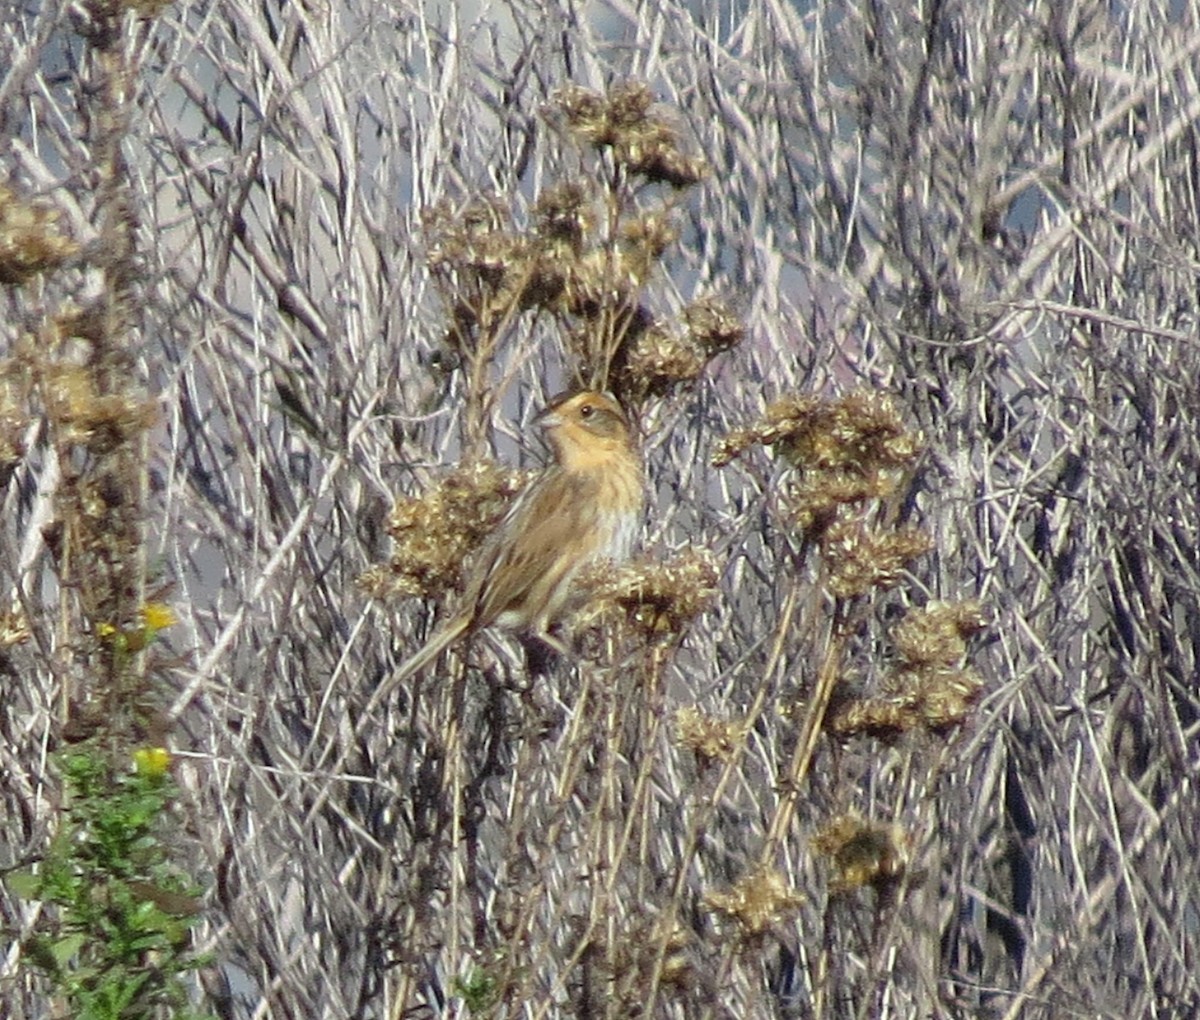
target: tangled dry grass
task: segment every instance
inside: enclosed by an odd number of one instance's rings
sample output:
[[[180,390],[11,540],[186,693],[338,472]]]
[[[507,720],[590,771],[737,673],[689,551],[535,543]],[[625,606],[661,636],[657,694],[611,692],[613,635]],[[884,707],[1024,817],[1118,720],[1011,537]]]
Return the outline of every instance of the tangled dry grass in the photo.
[[[124,736],[173,748],[177,858],[205,890],[195,946],[212,957],[192,988],[203,1009],[219,1017],[938,1017],[1194,1016],[1200,1005],[1194,943],[1198,901],[1200,402],[1196,285],[1200,243],[1200,24],[1192,4],[1088,2],[578,5],[530,2],[440,15],[424,5],[119,3],[22,4],[0,29],[0,494],[1,872],[37,861],[57,829],[60,801],[51,752],[128,720]],[[577,656],[532,685],[513,641],[484,636],[363,718],[371,693],[453,600],[460,562],[536,460],[521,427],[548,395],[573,384],[611,386],[638,418],[651,474],[645,557],[621,575],[593,578],[595,598],[572,626]],[[13,1020],[57,1015],[23,948],[51,913],[0,885],[0,1004]],[[152,599],[179,617],[152,663],[128,642]]]

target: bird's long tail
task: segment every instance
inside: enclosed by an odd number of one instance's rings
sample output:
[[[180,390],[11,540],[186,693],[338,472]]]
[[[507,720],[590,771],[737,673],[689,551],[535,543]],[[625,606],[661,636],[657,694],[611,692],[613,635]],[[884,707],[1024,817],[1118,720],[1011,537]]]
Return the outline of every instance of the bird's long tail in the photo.
[[[432,635],[420,649],[398,667],[378,685],[365,707],[362,718],[367,719],[372,712],[387,696],[398,685],[417,673],[436,659],[446,648],[460,637],[469,629],[471,621],[468,616],[459,616],[449,621]]]
[[[417,673],[433,661],[451,644],[466,632],[470,624],[470,618],[464,615],[460,615],[437,630],[426,642],[424,646],[398,667],[387,682],[398,683]]]
[[[376,687],[363,710],[354,729],[354,739],[345,744],[340,754],[329,769],[329,774],[335,776],[340,775],[348,760],[358,745],[358,737],[369,725],[374,711],[398,685],[429,664],[448,646],[470,629],[471,619],[466,616],[460,616],[450,621],[441,628],[413,655],[403,663]]]

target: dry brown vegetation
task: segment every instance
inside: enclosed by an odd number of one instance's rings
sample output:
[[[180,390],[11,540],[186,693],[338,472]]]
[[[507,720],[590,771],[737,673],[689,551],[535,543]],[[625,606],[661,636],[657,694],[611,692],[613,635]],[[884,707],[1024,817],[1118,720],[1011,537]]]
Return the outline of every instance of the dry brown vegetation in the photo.
[[[1199,1011],[1200,531],[1200,24],[1194,3],[1069,0],[601,5],[523,3],[438,14],[422,4],[15,2],[0,21],[0,690],[0,875],[35,866],[62,822],[56,750],[103,740],[106,754],[168,743],[181,792],[171,817],[173,860],[205,890],[194,948],[212,957],[191,986],[199,1008],[218,1017],[1189,1017]],[[512,639],[482,635],[365,714],[371,694],[452,604],[463,556],[512,494],[515,474],[539,463],[524,426],[551,393],[577,383],[610,385],[630,405],[644,437],[653,510],[633,569],[594,580],[595,599],[573,624],[579,657],[532,681]],[[0,885],[0,1014],[25,1020],[64,1012],[26,952],[55,911]],[[179,617],[148,651],[139,644],[160,601]]]

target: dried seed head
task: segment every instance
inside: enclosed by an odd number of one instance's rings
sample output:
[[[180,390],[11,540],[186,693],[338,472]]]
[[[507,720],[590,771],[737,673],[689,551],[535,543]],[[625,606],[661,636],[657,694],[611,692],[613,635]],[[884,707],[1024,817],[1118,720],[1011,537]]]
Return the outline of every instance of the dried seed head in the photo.
[[[634,404],[652,396],[663,396],[678,387],[695,381],[713,357],[740,341],[743,334],[742,327],[723,305],[711,298],[688,305],[683,314],[686,331],[680,332],[661,320],[653,320],[645,328],[629,338],[619,370],[619,386]]]
[[[611,566],[592,569],[580,578],[579,585],[587,592],[588,600],[572,621],[571,629],[578,633],[591,629],[611,627],[614,622],[622,621],[646,640],[677,640],[690,622],[711,604],[717,593],[718,570],[710,554],[700,550],[689,550],[664,563],[641,561],[613,571]]]
[[[580,941],[576,953],[583,965],[578,976],[582,1000],[591,1002],[603,1000],[610,1015],[633,1016],[641,1015],[645,990],[650,981],[656,979],[663,984],[686,988],[695,978],[696,937],[689,928],[667,917],[654,917],[642,909],[618,927],[590,924],[584,918],[576,918],[573,926]],[[582,1015],[591,1011],[580,1002],[576,1012]]]
[[[610,90],[607,99],[607,116],[615,128],[627,130],[640,127],[645,124],[653,104],[653,96],[648,86],[643,83],[635,81],[627,81],[615,84]]]
[[[836,891],[847,891],[869,885],[877,888],[894,886],[907,872],[910,855],[907,836],[898,826],[867,822],[853,815],[842,815],[823,827],[812,839],[813,849],[832,860],[835,872],[831,886]]]
[[[890,488],[879,484],[879,476],[865,477],[852,472],[836,470],[810,474],[796,483],[784,485],[784,509],[798,528],[822,534],[833,524],[842,508],[861,504],[872,498],[882,498],[892,493]]]
[[[684,154],[676,129],[662,120],[649,120],[639,126],[622,132],[613,146],[614,160],[632,173],[644,177],[648,182],[665,184],[677,189],[691,187],[705,178],[707,168],[703,160]]]
[[[831,710],[825,724],[828,731],[842,740],[862,734],[892,745],[905,734],[917,730],[943,734],[964,722],[983,691],[983,682],[971,669],[928,666],[903,669],[889,679],[887,693],[881,696],[845,699]]]
[[[576,85],[568,85],[555,92],[546,111],[549,116],[560,116],[569,131],[596,146],[612,145],[614,126],[610,121],[608,104],[605,98],[592,90]]]
[[[664,183],[675,188],[686,188],[703,179],[706,169],[703,161],[684,153],[677,131],[665,118],[653,112],[653,97],[647,85],[636,82],[616,84],[605,97],[578,86],[569,86],[556,92],[548,113],[561,120],[569,131],[596,147],[610,149],[614,163],[652,183]]]
[[[825,721],[825,727],[830,733],[843,740],[859,735],[871,737],[889,745],[896,743],[903,735],[919,727],[922,721],[919,707],[911,697],[892,697],[854,698],[843,701],[831,710]]]
[[[910,610],[903,620],[892,629],[892,641],[897,651],[906,664],[913,667],[932,666],[952,666],[961,663],[966,654],[966,640],[983,628],[984,622],[982,610],[978,602],[949,603],[932,601],[922,608]]]
[[[982,694],[984,685],[982,679],[970,668],[929,667],[905,675],[915,694],[920,710],[923,724],[934,733],[943,734],[964,722]]]
[[[727,351],[741,342],[745,335],[744,325],[723,303],[713,298],[705,298],[693,302],[684,309],[683,318],[693,342],[710,356]]]
[[[0,650],[19,644],[29,639],[31,634],[28,618],[23,607],[17,599],[10,603],[9,608],[0,612]]]
[[[762,423],[730,433],[719,449],[716,462],[721,467],[754,445],[774,446],[793,465],[803,470],[851,469],[864,476],[911,467],[922,447],[920,438],[906,430],[890,399],[884,394],[859,392],[830,402],[809,396],[788,397],[769,405]]]
[[[524,267],[528,253],[528,247],[523,239],[509,232],[496,231],[483,233],[444,234],[429,253],[429,265],[436,275],[456,274],[461,278],[455,281],[459,286],[472,285],[491,291],[500,291]]]
[[[919,529],[909,528],[883,532],[869,530],[860,521],[835,520],[821,535],[821,551],[828,573],[828,590],[837,598],[850,598],[865,594],[873,588],[887,589],[896,586],[907,563],[931,549],[932,544],[928,535]]]
[[[566,277],[561,303],[563,308],[571,314],[587,320],[595,320],[629,304],[634,290],[639,284],[635,274],[620,258],[614,258],[611,252],[604,249],[597,249],[585,253],[575,262],[566,266]]]
[[[678,240],[679,232],[670,213],[664,210],[655,210],[642,213],[623,222],[620,231],[621,246],[627,251],[633,253],[636,260],[644,262],[648,265],[655,265],[670,246]]]
[[[153,425],[157,417],[157,406],[153,401],[137,399],[127,393],[99,394],[91,369],[68,363],[56,363],[44,366],[42,374],[43,393],[48,416],[58,430],[56,437],[60,443],[85,446],[94,453],[108,451],[142,434]]]
[[[805,899],[789,887],[781,874],[765,865],[749,873],[725,892],[711,892],[705,896],[705,902],[710,908],[730,917],[736,921],[743,936],[756,937],[764,934],[774,927],[792,919]]]
[[[56,268],[78,251],[78,245],[58,231],[59,211],[53,207],[28,201],[7,187],[0,185],[0,283],[20,285],[35,275]]]
[[[30,375],[17,358],[0,361],[0,492],[4,489],[26,453],[25,433],[29,423],[28,400]]]
[[[696,939],[691,930],[678,922],[667,925],[660,921],[641,943],[654,950],[652,964],[659,958],[658,946],[663,945],[661,972],[661,979],[663,983],[685,988],[694,977],[693,949]]]
[[[678,743],[693,752],[702,768],[717,762],[726,763],[733,760],[744,743],[748,729],[746,723],[717,719],[703,714],[693,706],[678,709],[675,718],[676,731]]]
[[[656,321],[629,343],[622,368],[620,388],[635,403],[639,403],[648,397],[665,395],[679,385],[694,381],[703,370],[707,359],[686,337],[675,332],[663,321]]]
[[[458,468],[420,497],[399,499],[388,518],[388,531],[395,544],[389,564],[368,569],[358,582],[373,597],[417,596],[434,599],[462,586],[464,561],[495,528],[528,478],[525,473],[503,469],[491,462],[476,462]]]
[[[504,312],[521,304],[528,289],[542,285],[542,281],[534,281],[538,266],[539,245],[515,231],[508,213],[497,199],[490,197],[471,202],[465,208],[455,209],[444,203],[434,208],[426,218],[425,231],[429,241],[427,260],[434,279],[447,305],[453,310],[456,328],[450,330],[450,339],[461,347],[470,343],[473,329],[481,315]]]
[[[663,254],[678,238],[678,231],[669,212],[662,210],[653,210],[625,220],[620,225],[615,261],[619,269],[620,276],[628,286],[643,287],[659,268]]]
[[[568,181],[549,188],[539,195],[534,207],[535,222],[537,234],[545,240],[563,242],[576,254],[582,251],[584,241],[595,227],[595,214],[590,196],[584,184],[577,181]]]

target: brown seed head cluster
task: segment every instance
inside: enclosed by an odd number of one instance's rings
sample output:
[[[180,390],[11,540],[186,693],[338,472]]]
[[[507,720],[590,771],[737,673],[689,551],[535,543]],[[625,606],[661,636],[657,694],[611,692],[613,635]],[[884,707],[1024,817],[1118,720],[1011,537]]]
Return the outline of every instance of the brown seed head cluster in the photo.
[[[953,666],[962,662],[967,652],[966,641],[984,629],[986,622],[982,608],[976,600],[955,603],[932,601],[919,609],[913,609],[892,630],[893,645],[905,663],[914,668],[929,666]]]
[[[902,528],[890,531],[870,529],[860,521],[837,519],[820,535],[822,557],[827,569],[827,588],[836,598],[847,599],[865,594],[874,588],[889,589],[898,583],[907,564],[930,549],[932,543],[928,535],[918,528]]]
[[[664,563],[641,561],[614,571],[610,568],[591,571],[578,582],[587,589],[588,600],[571,622],[571,629],[578,635],[597,629],[608,629],[616,622],[622,622],[645,640],[666,641],[678,639],[692,620],[710,606],[717,595],[718,569],[711,556],[699,550],[689,550]]]
[[[776,446],[785,458],[801,469],[853,468],[861,472],[869,468],[894,469],[910,466],[921,449],[920,439],[907,431],[890,398],[885,393],[854,393],[832,401],[804,395],[784,398],[767,407],[765,420],[749,428],[735,431],[725,439],[714,460],[721,467],[754,445]]]
[[[681,334],[665,321],[656,320],[630,343],[622,374],[639,383],[642,398],[648,395],[663,395],[682,382],[694,380],[702,372],[707,360],[686,335]]]
[[[667,210],[660,208],[643,211],[623,221],[620,228],[620,247],[630,263],[640,263],[644,266],[637,276],[639,283],[647,280],[658,261],[677,240],[679,236],[678,228]]]
[[[704,899],[710,908],[735,920],[742,935],[751,938],[763,935],[774,927],[791,920],[805,899],[789,887],[781,874],[772,868],[762,866],[749,873],[725,892],[710,892]]]
[[[984,683],[965,663],[968,639],[984,628],[984,616],[977,601],[957,603],[930,602],[925,608],[913,610],[893,630],[893,640],[900,659],[881,696],[846,699],[832,711],[826,723],[829,731],[842,738],[865,734],[891,744],[910,731],[921,730],[942,734],[963,723],[981,694]]]
[[[906,873],[910,856],[907,837],[898,826],[867,822],[854,815],[843,815],[830,822],[813,837],[812,846],[819,853],[831,859],[835,873],[830,887],[836,892],[843,892],[869,885],[878,888],[893,887]]]
[[[16,359],[0,360],[0,491],[5,488],[26,453],[25,433],[30,419],[27,410],[28,375]]]
[[[613,392],[627,407],[695,380],[711,358],[740,341],[742,327],[725,308],[713,300],[700,301],[685,312],[682,330],[659,323],[640,295],[662,269],[662,258],[678,238],[670,199],[636,191],[643,180],[665,182],[680,190],[699,182],[701,162],[683,154],[676,131],[654,110],[650,92],[643,84],[619,85],[603,95],[573,86],[559,92],[546,113],[572,136],[608,154],[624,174],[598,164],[595,175],[551,184],[537,196],[525,227],[495,197],[476,200],[463,207],[443,204],[431,211],[426,224],[429,267],[451,315],[446,342],[470,359],[491,357],[515,317],[529,311],[546,312],[558,321],[568,362],[584,385]]]
[[[571,180],[549,187],[539,194],[534,206],[535,227],[536,235],[548,242],[555,242],[564,246],[565,250],[575,255],[582,253],[585,242],[596,228],[596,210],[593,197],[583,181]]]
[[[395,545],[390,563],[368,569],[358,581],[372,597],[380,599],[401,596],[436,598],[462,586],[464,560],[493,531],[527,481],[527,473],[504,469],[493,463],[480,461],[459,467],[422,496],[400,499],[389,515],[387,529]]]
[[[103,394],[97,393],[97,382],[91,370],[81,365],[63,362],[44,366],[42,372],[42,386],[48,416],[57,428],[56,438],[62,443],[83,446],[96,453],[109,452],[142,433],[152,426],[157,417],[157,407],[153,401],[139,399],[126,392]]]
[[[523,233],[494,201],[480,199],[461,210],[442,204],[427,217],[427,228],[431,241],[427,260],[436,281],[451,308],[453,323],[447,338],[456,348],[473,351],[479,333],[517,313],[535,309],[584,320],[584,334],[593,335],[597,320],[616,309],[626,308],[624,328],[637,330],[643,318],[650,318],[636,303],[636,292],[647,282],[664,251],[675,236],[666,213],[647,214],[628,223],[615,246],[604,242],[595,232],[597,216],[593,200],[577,183],[550,188],[535,204],[533,229]]]
[[[719,447],[713,462],[723,466],[755,445],[773,446],[796,471],[783,485],[780,502],[786,517],[818,541],[828,573],[827,588],[836,598],[847,599],[865,594],[874,588],[890,588],[897,583],[906,564],[929,549],[931,540],[916,528],[881,530],[869,525],[871,506],[895,496],[907,471],[911,469],[922,448],[919,437],[907,431],[891,400],[880,393],[856,393],[833,401],[804,396],[786,398],[769,406],[764,421],[729,434]]]
[[[675,717],[676,732],[678,743],[692,752],[702,768],[715,763],[727,763],[734,759],[740,749],[744,744],[748,729],[745,723],[719,719],[704,714],[694,707],[685,707],[678,710]]]
[[[81,448],[98,455],[110,453],[143,435],[158,420],[158,404],[135,393],[127,384],[114,389],[109,383],[115,370],[124,381],[126,375],[94,357],[94,351],[105,346],[107,323],[95,310],[67,305],[46,319],[36,333],[22,336],[14,346],[14,356],[0,362],[0,485],[6,484],[25,454],[24,434],[30,419],[30,407],[39,401],[52,430],[52,437],[61,450]]]
[[[922,448],[921,438],[906,429],[890,398],[880,393],[856,393],[833,401],[807,396],[788,397],[769,406],[764,421],[729,434],[718,448],[713,462],[718,466],[725,465],[755,445],[773,446],[801,475],[787,498],[800,528],[820,530],[832,523],[840,508],[890,496],[895,492],[905,472],[914,464]]]
[[[710,357],[729,350],[741,342],[745,334],[744,326],[723,303],[712,299],[703,299],[686,306],[682,316],[692,342]]]
[[[650,183],[663,183],[676,188],[684,188],[695,184],[705,177],[706,167],[703,161],[684,153],[677,130],[662,115],[654,111],[653,97],[647,85],[637,82],[616,84],[605,96],[574,84],[556,92],[547,114],[549,118],[563,123],[568,130],[595,147],[610,150],[615,164],[631,174],[642,176]]]
[[[614,253],[605,255],[613,264],[609,274],[615,282],[617,293],[625,295],[645,286],[660,267],[663,256],[678,238],[678,231],[670,211],[659,208],[645,211],[627,218],[620,224]]]
[[[630,944],[645,947],[636,957],[634,962],[644,979],[633,981],[633,988],[644,992],[660,954],[659,947],[662,946],[661,980],[664,984],[685,987],[693,978],[695,969],[692,957],[696,940],[690,929],[679,923],[659,923],[636,933]]]
[[[662,321],[655,320],[630,339],[621,371],[626,391],[634,393],[635,402],[650,396],[665,395],[680,385],[693,382],[712,358],[738,344],[744,336],[744,328],[727,307],[717,300],[709,298],[695,302],[684,309],[682,318],[685,329],[681,331]]]
[[[59,211],[52,207],[27,201],[5,186],[0,184],[0,283],[16,285],[22,284],[35,275],[56,268],[78,251],[78,245],[58,230]]]
[[[426,217],[426,230],[432,240],[427,255],[428,264],[441,289],[448,297],[453,317],[449,338],[462,348],[468,345],[474,329],[480,322],[525,305],[525,292],[535,267],[529,241],[513,229],[507,212],[495,198],[481,198],[460,209],[444,203],[433,208]]]
[[[0,650],[26,641],[32,636],[27,615],[24,609],[18,601],[14,601],[7,610],[0,610]]]

